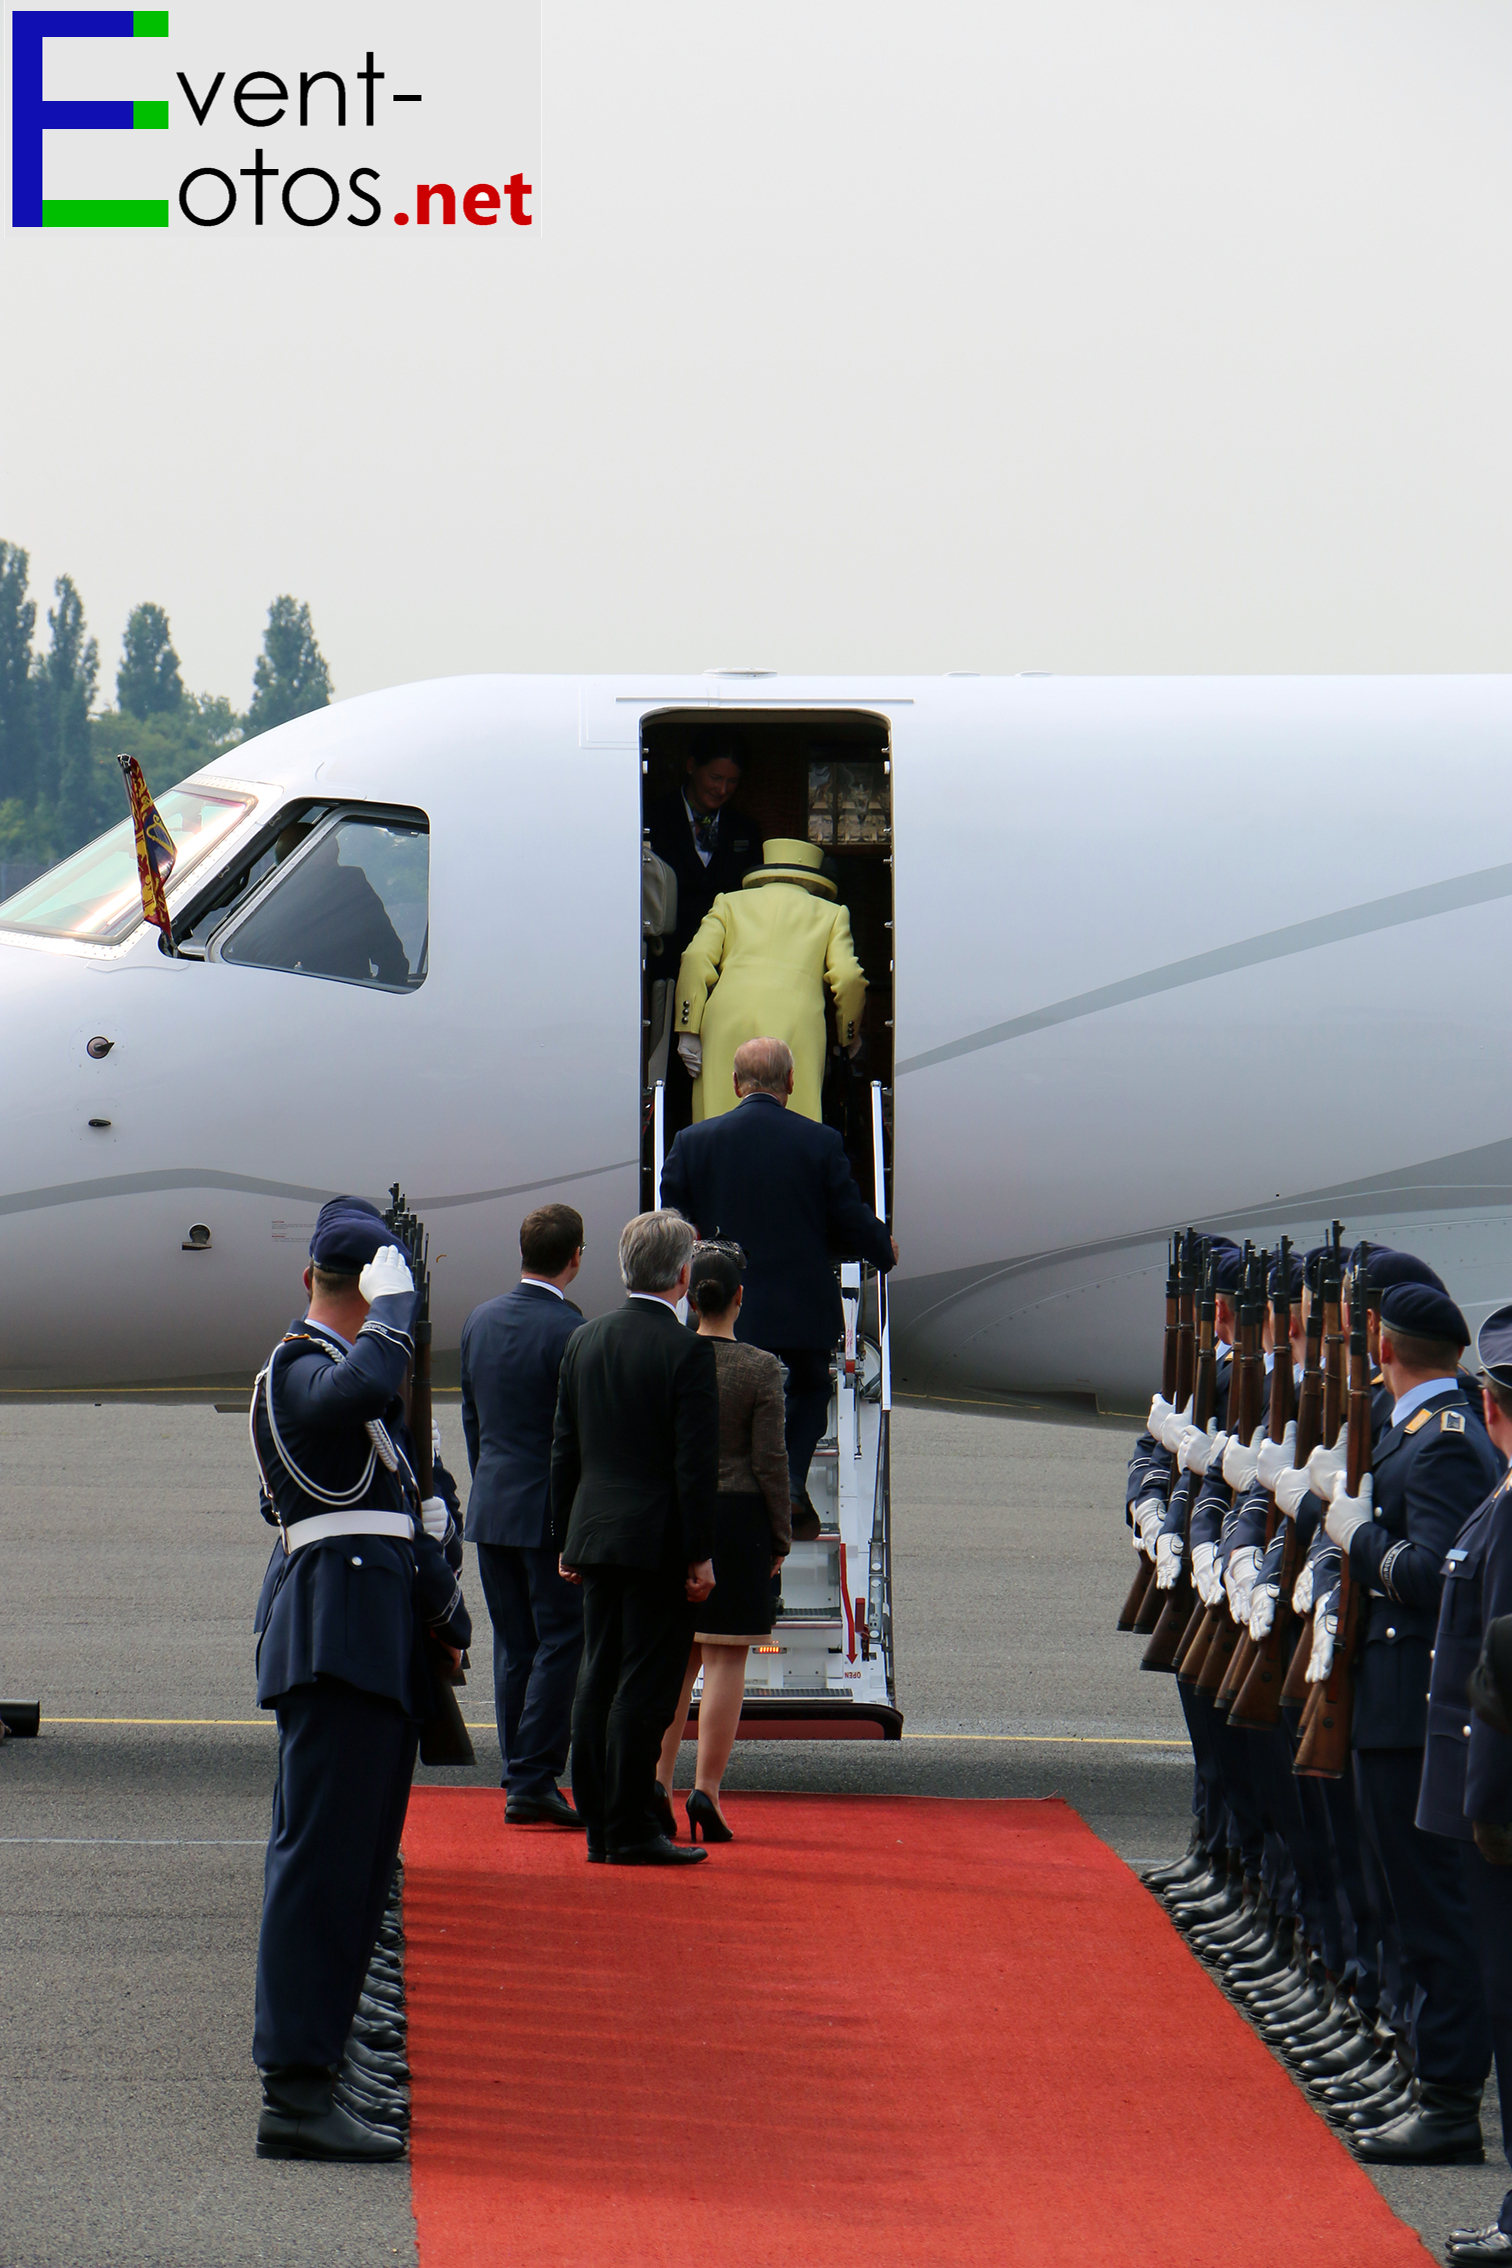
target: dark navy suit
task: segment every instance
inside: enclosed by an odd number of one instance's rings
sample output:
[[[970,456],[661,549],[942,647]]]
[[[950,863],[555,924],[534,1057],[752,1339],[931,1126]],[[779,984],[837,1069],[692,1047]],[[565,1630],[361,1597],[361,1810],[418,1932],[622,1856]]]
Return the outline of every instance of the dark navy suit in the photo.
[[[1350,1538],[1350,1574],[1369,1596],[1361,1600],[1362,1645],[1357,1669],[1352,1732],[1361,1827],[1384,1882],[1396,1921],[1418,2073],[1425,2082],[1469,2090],[1484,2082],[1492,2046],[1460,1862],[1452,1845],[1415,1824],[1427,1729],[1431,1649],[1438,1621],[1446,1554],[1469,1517],[1501,1475],[1501,1461],[1456,1383],[1447,1386],[1386,1432],[1373,1449],[1373,1519]]]
[[[1457,1843],[1491,2027],[1502,2107],[1504,2148],[1512,2162],[1512,1867],[1490,1865],[1473,1842],[1471,1823],[1512,1824],[1512,1740],[1472,1714],[1468,1698],[1468,1679],[1479,1657],[1487,1621],[1512,1609],[1512,1479],[1510,1475],[1475,1512],[1446,1556],[1428,1706],[1428,1731],[1417,1817],[1418,1828]],[[1501,2207],[1500,2226],[1512,2234],[1511,2192]]]
[[[732,1110],[682,1131],[674,1141],[663,1170],[661,1201],[694,1222],[703,1236],[733,1238],[746,1253],[747,1268],[736,1338],[778,1355],[787,1366],[786,1429],[792,1496],[801,1500],[814,1450],[826,1427],[829,1405],[829,1357],[843,1331],[843,1311],[832,1258],[859,1257],[886,1272],[894,1264],[889,1233],[858,1191],[841,1138],[837,1131],[793,1112],[771,1095],[749,1095]]]
[[[376,1300],[354,1346],[307,1320],[292,1324],[253,1403],[254,1438],[264,1482],[263,1513],[282,1528],[265,1577],[256,1617],[258,1702],[277,1711],[281,1739],[258,1956],[254,2057],[261,2070],[330,2069],[341,2058],[374,1945],[399,1846],[429,1677],[423,1642],[427,1628],[459,1648],[471,1639],[466,1607],[444,1548],[422,1532],[400,1396],[410,1355],[413,1294]],[[302,1542],[300,1524],[319,1518],[342,1520],[352,1531]],[[365,1429],[369,1419],[382,1423],[398,1469],[390,1470]],[[364,1517],[399,1526],[413,1513],[409,1533],[361,1533]]]
[[[556,1788],[567,1761],[572,1703],[583,1646],[582,1590],[560,1577],[550,1518],[550,1456],[560,1368],[568,1342],[583,1320],[581,1311],[549,1285],[526,1281],[474,1310],[464,1326],[461,1344],[462,1415],[473,1479],[465,1535],[477,1546],[481,1577],[493,1626],[495,1706],[504,1785],[514,1797],[538,1797]]]

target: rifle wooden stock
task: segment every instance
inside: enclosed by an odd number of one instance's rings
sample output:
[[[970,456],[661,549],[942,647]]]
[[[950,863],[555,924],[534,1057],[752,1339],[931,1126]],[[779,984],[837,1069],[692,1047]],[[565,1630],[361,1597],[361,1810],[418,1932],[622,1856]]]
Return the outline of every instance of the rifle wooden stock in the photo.
[[[1192,1608],[1196,1598],[1189,1567],[1184,1559],[1176,1581],[1169,1591],[1158,1595],[1162,1600],[1161,1610],[1140,1663],[1141,1670],[1174,1673],[1178,1654],[1191,1618]]]
[[[1216,1699],[1241,1634],[1238,1625],[1233,1621],[1226,1598],[1221,1606],[1213,1610],[1215,1626],[1195,1682],[1197,1692]]]
[[[1197,1613],[1184,1638],[1177,1666],[1178,1679],[1183,1683],[1196,1684],[1201,1674],[1207,1654],[1218,1626],[1218,1617],[1227,1611],[1225,1606],[1205,1607],[1199,1601]]]
[[[1283,1700],[1292,1705],[1302,1697],[1288,1693],[1288,1641],[1297,1617],[1291,1600],[1300,1571],[1301,1553],[1295,1520],[1289,1521],[1279,1574],[1279,1590],[1272,1630],[1256,1649],[1252,1665],[1230,1711],[1230,1722],[1245,1729],[1269,1729],[1279,1721]],[[1308,1317],[1303,1376],[1296,1409],[1297,1433],[1294,1466],[1303,1468],[1321,1436],[1323,1405],[1322,1339],[1324,1317],[1320,1302]]]
[[[1188,1625],[1195,1596],[1190,1573],[1190,1551],[1185,1552],[1178,1578],[1170,1591],[1147,1593],[1146,1607],[1154,1597],[1155,1613],[1136,1622],[1136,1630],[1149,1630],[1152,1639],[1139,1663],[1142,1670],[1172,1673]],[[1194,1375],[1192,1385],[1192,1423],[1204,1431],[1213,1415],[1216,1393],[1215,1299],[1211,1289],[1205,1286],[1199,1298]]]
[[[1153,1562],[1147,1560],[1146,1564],[1150,1569],[1150,1580],[1145,1587],[1140,1606],[1135,1616],[1133,1627],[1134,1634],[1147,1637],[1152,1634],[1160,1618],[1167,1594],[1160,1591],[1155,1580],[1155,1567]]]
[[[1308,1686],[1305,1675],[1310,1656],[1313,1631],[1313,1615],[1311,1611],[1301,1619],[1295,1648],[1280,1692],[1278,1708],[1303,1707],[1308,1700],[1312,1689]]]
[[[1329,1678],[1316,1687],[1313,1708],[1305,1719],[1293,1767],[1298,1776],[1341,1778],[1347,1767],[1350,1748],[1361,1593],[1351,1574],[1348,1550],[1341,1552],[1336,1639]],[[1349,1435],[1346,1463],[1346,1488],[1350,1498],[1358,1497],[1363,1476],[1372,1468],[1370,1373],[1363,1286],[1356,1286],[1352,1316],[1348,1405]]]
[[[1133,1631],[1147,1594],[1153,1585],[1154,1565],[1141,1551],[1137,1563],[1134,1577],[1116,1625],[1119,1632]]]
[[[1233,1649],[1216,1697],[1218,1708],[1229,1714],[1252,1665],[1258,1649],[1246,1626],[1239,1630],[1238,1642]]]
[[[1262,1331],[1264,1307],[1263,1293],[1257,1306],[1254,1299],[1252,1247],[1246,1246],[1246,1279],[1240,1295],[1238,1347],[1230,1382],[1230,1410],[1236,1417],[1234,1438],[1247,1446],[1260,1423],[1264,1391]],[[1212,1611],[1213,1627],[1195,1679],[1196,1690],[1218,1702],[1243,1631],[1233,1618],[1226,1595]]]
[[[1167,1281],[1162,1361],[1161,1395],[1180,1409],[1190,1388],[1190,1361],[1187,1388],[1181,1389],[1182,1355],[1182,1308],[1186,1309],[1185,1329],[1188,1347],[1191,1341],[1192,1319],[1191,1294],[1183,1279],[1177,1274],[1174,1246]],[[1139,1619],[1153,1586],[1154,1565],[1141,1551],[1134,1577],[1116,1623],[1117,1632],[1153,1629],[1153,1620],[1142,1625]]]

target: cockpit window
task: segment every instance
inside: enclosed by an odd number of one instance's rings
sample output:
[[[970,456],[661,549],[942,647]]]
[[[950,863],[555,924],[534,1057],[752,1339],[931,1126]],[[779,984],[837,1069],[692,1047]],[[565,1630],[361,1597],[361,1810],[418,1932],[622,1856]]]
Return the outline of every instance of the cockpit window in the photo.
[[[132,823],[128,818],[0,904],[0,926],[100,943],[116,942],[142,922],[142,903]],[[253,799],[224,790],[208,790],[182,785],[154,799],[177,848],[172,885],[176,897],[181,878],[204,859],[244,817]]]
[[[288,868],[215,949],[215,957],[229,963],[281,970],[394,990],[412,990],[425,981],[428,946],[428,834],[424,825],[347,816],[320,830],[304,819],[287,826],[274,847],[277,863]]]

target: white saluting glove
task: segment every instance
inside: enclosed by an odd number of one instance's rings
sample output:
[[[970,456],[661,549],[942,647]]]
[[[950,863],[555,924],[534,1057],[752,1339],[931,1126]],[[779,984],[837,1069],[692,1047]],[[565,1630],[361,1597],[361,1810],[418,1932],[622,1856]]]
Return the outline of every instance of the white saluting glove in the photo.
[[[1309,1492],[1308,1468],[1302,1467],[1281,1472],[1276,1482],[1274,1493],[1278,1509],[1285,1517],[1294,1519],[1304,1498]]]
[[[1221,1586],[1216,1567],[1217,1547],[1214,1543],[1200,1543],[1193,1546],[1192,1559],[1193,1580],[1204,1606],[1215,1606],[1221,1593]]]
[[[1170,1591],[1178,1580],[1185,1549],[1184,1540],[1179,1533],[1158,1535],[1155,1548],[1156,1586],[1159,1591]]]
[[[1156,1539],[1167,1508],[1160,1498],[1151,1496],[1141,1500],[1135,1507],[1134,1519],[1139,1541],[1138,1547],[1149,1557],[1154,1557]]]
[[[701,1037],[697,1035],[682,1035],[677,1042],[678,1051],[691,1079],[699,1079],[702,1071],[702,1052]]]
[[[431,1427],[432,1455],[433,1461],[442,1459],[442,1445],[439,1424],[433,1417]]]
[[[1159,1436],[1165,1449],[1173,1452],[1177,1449],[1181,1436],[1191,1421],[1192,1403],[1190,1397],[1187,1402],[1179,1411],[1173,1410],[1163,1419]]]
[[[1257,1461],[1256,1477],[1263,1487],[1273,1492],[1282,1472],[1294,1466],[1297,1431],[1296,1421],[1292,1420],[1287,1424],[1281,1442],[1268,1440],[1262,1444]]]
[[[1313,1561],[1307,1560],[1298,1576],[1294,1588],[1292,1602],[1294,1611],[1303,1618],[1312,1611],[1315,1582],[1315,1567]]]
[[[370,1303],[382,1297],[414,1292],[414,1280],[408,1263],[400,1247],[391,1245],[381,1248],[361,1271],[358,1278],[358,1289],[361,1296]]]
[[[1341,1476],[1336,1484],[1332,1503],[1325,1517],[1325,1529],[1330,1539],[1347,1552],[1354,1533],[1371,1523],[1373,1508],[1373,1477],[1367,1473],[1361,1478],[1358,1498],[1349,1497],[1346,1480]]]
[[[1258,1644],[1268,1637],[1273,1627],[1280,1585],[1273,1581],[1256,1584],[1252,1594],[1249,1621],[1249,1631],[1252,1640]]]
[[[1165,1418],[1175,1413],[1174,1406],[1162,1394],[1157,1393],[1152,1398],[1146,1431],[1157,1440],[1162,1438],[1162,1429]]]
[[[1213,1445],[1217,1437],[1216,1419],[1210,1419],[1205,1432],[1189,1425],[1183,1434],[1178,1459],[1181,1468],[1199,1478],[1205,1474],[1210,1462]]]
[[[1264,1427],[1257,1427],[1250,1443],[1247,1447],[1235,1438],[1224,1454],[1222,1471],[1224,1480],[1237,1495],[1248,1489],[1255,1477],[1260,1447],[1264,1439]]]
[[[1233,1551],[1223,1578],[1232,1618],[1237,1624],[1244,1625],[1248,1623],[1255,1580],[1262,1555],[1258,1548],[1250,1546]]]
[[[1310,1684],[1326,1683],[1331,1673],[1338,1628],[1338,1617],[1331,1600],[1315,1615],[1312,1648],[1306,1673],[1306,1682]]]
[[[1331,1448],[1324,1448],[1320,1443],[1308,1459],[1307,1470],[1310,1489],[1326,1504],[1332,1499],[1335,1480],[1347,1470],[1347,1421],[1340,1431],[1337,1443]]]
[[[422,1501],[420,1507],[422,1521],[426,1534],[438,1542],[444,1542],[450,1519],[449,1509],[444,1499],[434,1496]]]

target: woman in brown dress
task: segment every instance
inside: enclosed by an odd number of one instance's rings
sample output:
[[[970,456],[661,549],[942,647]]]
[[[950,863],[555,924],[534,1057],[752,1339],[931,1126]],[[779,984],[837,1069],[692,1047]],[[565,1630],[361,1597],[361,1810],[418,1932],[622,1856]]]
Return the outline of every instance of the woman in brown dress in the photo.
[[[694,1249],[688,1297],[698,1316],[699,1335],[714,1341],[718,1380],[720,1436],[719,1489],[715,1514],[713,1595],[697,1611],[698,1621],[678,1707],[663,1743],[657,1778],[667,1808],[663,1828],[671,1833],[671,1789],[693,1683],[701,1663],[705,1674],[699,1712],[696,1781],[686,1805],[690,1834],[712,1842],[732,1839],[718,1802],[720,1786],[734,1741],[743,1699],[747,1648],[771,1635],[775,1599],[771,1580],[791,1547],[791,1498],[784,1434],[784,1369],[776,1356],[736,1341],[735,1328],[742,1301],[743,1252],[733,1244],[700,1244]]]

